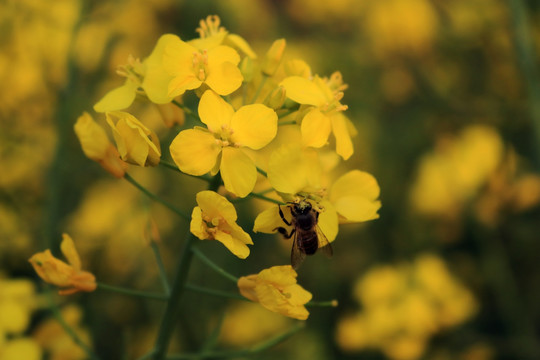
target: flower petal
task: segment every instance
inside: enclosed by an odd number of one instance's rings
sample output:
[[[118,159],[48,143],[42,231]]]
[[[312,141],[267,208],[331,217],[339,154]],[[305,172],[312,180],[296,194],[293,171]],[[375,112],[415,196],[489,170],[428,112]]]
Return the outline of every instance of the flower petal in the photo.
[[[381,205],[380,201],[373,201],[360,196],[340,197],[334,204],[336,209],[340,216],[344,217],[346,221],[341,221],[341,223],[348,222],[363,222],[379,218],[377,211],[380,209]]]
[[[215,239],[219,241],[230,251],[239,258],[244,259],[248,257],[250,253],[250,251],[248,247],[245,243],[240,240],[235,238],[230,234],[218,230],[215,235]]]
[[[133,102],[136,96],[136,92],[138,85],[134,82],[128,79],[123,85],[110,91],[100,100],[93,107],[96,112],[105,112],[110,111],[121,110],[129,107]]]
[[[158,40],[151,54],[143,62],[145,69],[145,75],[142,84],[143,89],[150,100],[151,101],[157,104],[163,104],[168,103],[173,99],[168,94],[168,85],[173,77],[165,70],[163,62],[165,48],[172,42],[176,42],[181,41],[178,36],[171,34],[164,34]]]
[[[201,208],[197,206],[193,209],[191,217],[190,228],[190,232],[198,238],[202,240],[207,239],[208,235],[202,219],[202,212]]]
[[[375,200],[379,197],[380,189],[376,180],[371,174],[358,170],[352,170],[343,175],[334,182],[330,190],[329,198],[331,202],[335,202],[340,198],[355,195],[363,197],[369,200]]]
[[[320,213],[318,221],[318,225],[320,229],[326,237],[329,242],[333,242],[337,236],[339,228],[338,216],[335,207],[328,201],[324,200],[319,203],[325,209]]]
[[[210,171],[214,165],[222,148],[215,142],[215,139],[211,133],[198,129],[188,129],[180,132],[173,141],[170,146],[170,152],[174,161],[181,171],[191,175],[202,175]]]
[[[230,147],[225,147],[222,151],[222,157],[220,169],[225,188],[229,191],[240,197],[245,197],[252,191],[255,185],[257,177],[257,171],[252,159],[244,153],[241,149]]]
[[[234,131],[232,140],[236,145],[249,147],[255,150],[260,149],[268,144],[277,135],[277,125],[278,117],[274,110],[262,104],[253,104],[251,105],[243,106],[232,116],[231,123],[231,127]]]
[[[342,113],[338,113],[330,117],[332,125],[332,130],[336,140],[336,151],[345,161],[353,154],[354,150],[353,145],[349,131],[348,120]]]
[[[61,250],[63,254],[68,261],[69,264],[77,271],[81,270],[81,261],[72,239],[69,235],[65,233],[62,235],[63,239],[61,243]]]
[[[216,218],[222,217],[229,223],[234,223],[237,219],[237,213],[235,208],[233,204],[228,201],[225,197],[213,191],[208,190],[204,190],[197,193],[196,198],[197,203],[204,214],[211,219]]]
[[[313,109],[304,116],[301,126],[302,138],[302,144],[306,146],[318,148],[326,145],[331,129],[331,122],[329,117],[317,109]]]
[[[233,107],[212,90],[207,90],[202,96],[199,103],[198,111],[201,121],[206,124],[209,130],[214,133],[219,133],[223,126],[229,126],[231,122],[231,119],[234,113]]]
[[[255,220],[253,230],[255,232],[271,233],[275,233],[278,227],[285,227],[287,226],[279,214],[279,210],[278,206],[273,206],[269,208],[258,214]],[[282,206],[281,208],[284,215],[286,219],[290,222],[291,218],[290,209],[288,206]]]
[[[276,191],[291,194],[295,194],[301,191],[319,190],[320,186],[321,170],[317,155],[315,151],[305,151],[297,144],[285,144],[274,151],[270,157],[268,168],[268,178],[272,186]]]
[[[303,77],[297,76],[291,76],[286,78],[280,83],[286,90],[287,97],[300,104],[319,106],[324,105],[327,101],[324,94],[318,86],[311,81]]]
[[[257,56],[245,39],[236,34],[228,34],[225,39],[225,42],[224,40],[225,45],[232,45],[233,48],[237,48],[247,56],[254,59],[258,57]]]
[[[210,68],[210,64],[209,67],[208,74],[204,82],[213,90],[222,95],[229,95],[241,86],[243,79],[241,72],[237,66],[230,62],[222,62]]]

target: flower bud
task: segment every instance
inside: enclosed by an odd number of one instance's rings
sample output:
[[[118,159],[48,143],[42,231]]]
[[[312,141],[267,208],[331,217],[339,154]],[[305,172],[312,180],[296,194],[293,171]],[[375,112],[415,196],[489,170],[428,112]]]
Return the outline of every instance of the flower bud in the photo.
[[[252,58],[246,56],[241,62],[239,68],[244,79],[243,82],[248,83],[252,81],[255,71],[255,64]]]
[[[117,150],[116,149],[109,140],[103,128],[97,124],[89,114],[85,112],[78,119],[74,127],[75,132],[81,144],[82,150],[88,158],[97,162],[106,170],[114,176],[118,178],[122,178],[127,170],[127,164],[121,160]]]
[[[272,45],[266,54],[261,67],[261,71],[268,76],[273,76],[277,70],[281,62],[286,45],[285,39],[277,39]]]
[[[282,86],[278,86],[270,93],[265,102],[266,103],[264,104],[273,109],[279,109],[284,103],[286,99],[286,91],[284,87]]]
[[[161,152],[159,140],[156,134],[149,129],[132,115],[128,113],[119,111],[106,113],[108,123],[112,128],[114,137],[121,157],[124,161],[141,166],[156,166],[160,161]]]

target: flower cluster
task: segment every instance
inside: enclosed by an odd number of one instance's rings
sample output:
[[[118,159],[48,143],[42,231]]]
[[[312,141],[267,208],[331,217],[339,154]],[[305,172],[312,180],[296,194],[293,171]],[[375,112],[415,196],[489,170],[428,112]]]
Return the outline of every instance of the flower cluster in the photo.
[[[476,300],[467,288],[452,276],[445,263],[437,255],[425,254],[415,259],[414,263],[396,266],[382,265],[372,269],[357,281],[354,294],[356,299],[362,306],[362,311],[342,319],[338,326],[336,337],[341,347],[348,351],[356,351],[369,348],[377,348],[383,351],[389,358],[397,360],[410,360],[420,358],[430,338],[439,331],[462,323],[474,315],[477,309]]]
[[[185,40],[171,33],[161,36],[150,55],[142,61],[131,56],[117,73],[125,78],[124,84],[108,93],[94,105],[94,111],[104,114],[116,143],[114,148],[103,128],[88,114],[83,114],[74,126],[85,154],[116,177],[124,177],[129,164],[145,167],[165,163],[157,134],[126,110],[137,100],[154,104],[163,115],[171,112],[165,107],[173,105],[186,113],[175,121],[165,118],[166,125],[178,124],[180,128],[169,146],[169,154],[179,171],[188,175],[209,178],[207,173],[222,182],[224,189],[221,195],[211,190],[199,192],[196,197],[197,205],[192,211],[190,229],[193,235],[202,240],[217,240],[236,256],[243,259],[249,255],[252,238],[236,223],[237,215],[232,199],[254,197],[268,200],[274,204],[260,213],[255,220],[253,232],[280,233],[290,237],[298,235],[300,221],[296,216],[306,216],[309,226],[303,225],[303,231],[315,234],[319,242],[311,245],[310,252],[299,240],[295,243],[302,258],[336,239],[340,224],[366,221],[378,218],[379,188],[376,179],[367,172],[354,169],[335,177],[333,170],[340,161],[349,159],[354,151],[352,138],[356,133],[352,121],[344,114],[348,107],[342,103],[347,86],[338,71],[326,77],[316,74],[304,60],[285,58],[286,43],[284,39],[276,40],[262,57],[257,56],[245,39],[222,28],[218,16],[211,16],[200,22],[199,39]],[[311,299],[311,294],[296,284],[296,272],[289,266],[270,268],[241,279],[238,284],[241,293],[250,300],[259,302],[266,308],[293,318],[306,319],[309,314],[303,305]],[[91,278],[83,284],[77,280],[86,273],[73,263],[69,265],[59,262],[47,253],[35,255],[32,262],[38,272],[45,280],[70,289],[63,293],[90,290]],[[60,264],[65,270],[60,281],[51,278],[51,271],[43,268],[44,264]],[[188,127],[183,120],[187,114],[197,123]],[[196,112],[183,104],[198,101]],[[265,193],[257,193],[253,189],[266,187]],[[335,158],[331,167],[324,158]]]

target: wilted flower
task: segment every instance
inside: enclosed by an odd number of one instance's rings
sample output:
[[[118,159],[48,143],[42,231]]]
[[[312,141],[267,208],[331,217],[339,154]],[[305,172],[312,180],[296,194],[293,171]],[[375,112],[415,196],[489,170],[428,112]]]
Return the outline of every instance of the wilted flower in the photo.
[[[81,269],[81,261],[74,245],[73,241],[69,235],[63,233],[63,240],[61,244],[61,250],[68,261],[68,264],[54,257],[48,249],[43,252],[38,253],[32,256],[29,261],[40,278],[48,283],[62,288],[59,292],[60,295],[69,295],[80,291],[93,292],[97,287],[94,275]]]
[[[121,160],[118,151],[110,141],[102,127],[98,125],[88,113],[84,112],[78,119],[74,127],[75,132],[81,144],[82,149],[87,157],[97,162],[106,170],[114,176],[118,178],[123,178],[128,166],[125,162]]]
[[[236,256],[243,259],[247,257],[250,252],[247,244],[253,245],[251,238],[240,226],[236,224],[237,214],[233,204],[230,203],[227,199],[213,191],[202,191],[197,194],[196,198],[198,206],[193,209],[190,227],[191,232],[201,240],[218,240],[230,250]]]
[[[154,166],[160,163],[161,152],[159,140],[156,134],[149,129],[132,115],[128,113],[119,111],[106,113],[108,123],[112,129],[115,140],[117,144],[118,150],[122,159],[130,163],[142,166]]]
[[[290,265],[276,266],[261,271],[260,273],[242,277],[238,281],[239,292],[245,297],[255,302],[259,302],[263,306],[271,311],[279,313],[289,317],[301,320],[306,320],[309,314],[304,305],[311,300],[312,295],[298,284],[296,279],[297,275],[296,271]]]

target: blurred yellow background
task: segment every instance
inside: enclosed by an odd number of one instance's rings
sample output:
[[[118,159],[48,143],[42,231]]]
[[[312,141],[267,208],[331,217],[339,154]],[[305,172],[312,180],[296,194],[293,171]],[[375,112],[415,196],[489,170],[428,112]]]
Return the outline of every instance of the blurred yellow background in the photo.
[[[353,157],[339,167],[361,169],[375,175],[381,187],[380,219],[366,224],[341,226],[332,261],[316,256],[303,266],[298,281],[320,299],[338,299],[338,308],[313,308],[305,329],[275,348],[256,356],[260,359],[347,359],[437,360],[540,359],[540,304],[539,227],[540,223],[540,138],[540,79],[538,74],[540,43],[540,6],[534,1],[458,0],[337,0],[325,2],[311,0],[149,1],[5,0],[0,5],[0,359],[85,359],[83,353],[56,323],[49,307],[51,296],[26,261],[34,253],[50,247],[57,254],[63,231],[73,236],[85,265],[103,282],[139,289],[160,289],[154,258],[142,235],[151,213],[160,230],[162,253],[168,272],[173,270],[187,225],[158,204],[152,204],[127,182],[112,177],[83,155],[72,128],[79,114],[90,109],[108,91],[124,82],[114,71],[131,56],[145,58],[161,34],[174,33],[185,39],[195,38],[199,20],[216,13],[229,32],[243,36],[259,54],[264,52],[276,38],[287,39],[287,57],[305,59],[316,73],[326,76],[339,70],[349,87],[342,102],[349,106],[348,115],[358,130]],[[57,299],[65,319],[102,359],[135,359],[151,349],[164,304],[99,292]],[[201,348],[219,319],[225,313],[220,345],[232,348],[251,345],[288,329],[290,320],[249,303],[186,293],[172,350],[193,352]],[[231,257],[224,249],[202,245],[219,264],[235,275],[258,273],[261,264],[287,264],[291,245],[277,236],[256,234],[251,256],[244,261]],[[190,214],[195,195],[205,184],[161,169],[133,169],[134,178]],[[133,107],[139,118],[168,143],[174,136],[162,122],[156,107],[138,102]],[[196,263],[189,278],[195,283],[231,291],[212,271]],[[239,224],[251,230],[259,202],[238,203]]]

